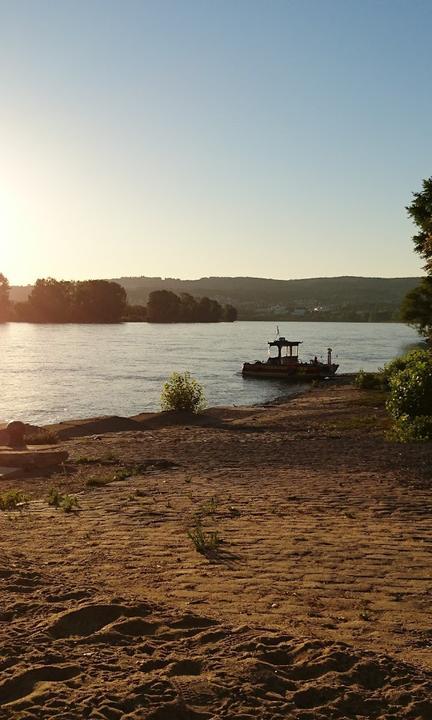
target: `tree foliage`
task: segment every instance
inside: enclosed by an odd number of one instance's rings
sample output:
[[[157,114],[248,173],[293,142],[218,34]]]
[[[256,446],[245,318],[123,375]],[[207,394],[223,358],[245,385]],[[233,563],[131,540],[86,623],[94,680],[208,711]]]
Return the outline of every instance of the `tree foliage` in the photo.
[[[390,378],[390,396],[387,405],[391,415],[397,420],[402,416],[407,416],[412,419],[419,415],[427,415],[431,413],[432,405],[432,354],[430,359],[418,361],[407,365],[405,369],[395,372]]]
[[[149,322],[163,323],[178,322],[180,319],[180,298],[173,292],[165,290],[151,292],[150,294],[147,306],[147,318]]]
[[[225,321],[229,322],[233,322],[237,320],[238,314],[237,310],[232,304],[228,304],[226,305],[225,306]]]
[[[66,281],[58,281],[52,278],[37,280],[27,301],[23,303],[15,303],[15,316],[17,320],[31,322],[61,323],[74,322],[107,323],[121,321],[127,308],[126,293],[123,287],[116,283],[104,280],[92,280],[76,282]]]
[[[419,286],[407,294],[401,306],[401,319],[408,324],[416,328],[421,335],[428,337],[432,336],[432,276],[428,276],[424,278]]]
[[[413,199],[411,203],[407,208],[408,214],[417,226],[419,231],[413,238],[416,252],[420,254],[425,261],[425,269],[428,274],[432,273],[432,177],[423,180],[422,185],[423,188],[421,192],[413,193]]]
[[[418,287],[408,293],[402,305],[401,312],[402,319],[416,328],[423,335],[430,338],[432,330],[432,177],[423,180],[421,192],[413,193],[413,199],[410,205],[406,208],[409,215],[419,230],[413,238],[415,250],[425,261],[424,268],[428,274]]]
[[[386,382],[389,388],[389,397],[386,405],[394,421],[393,438],[400,441],[421,440],[432,440],[432,352],[428,349],[413,351],[389,364],[384,371]]]
[[[78,322],[96,322],[100,323],[115,322],[120,322],[126,310],[127,304],[127,299],[126,292],[122,286],[115,282],[103,280],[89,280],[75,283],[74,312],[75,317]]]
[[[148,322],[163,323],[188,322],[214,322],[227,321],[231,322],[237,319],[237,310],[231,305],[223,306],[215,300],[205,297],[197,299],[188,293],[183,293],[179,296],[173,292],[165,290],[158,290],[150,293],[147,308],[147,318]]]
[[[8,319],[10,306],[9,299],[9,284],[7,278],[0,272],[0,322],[3,322]]]

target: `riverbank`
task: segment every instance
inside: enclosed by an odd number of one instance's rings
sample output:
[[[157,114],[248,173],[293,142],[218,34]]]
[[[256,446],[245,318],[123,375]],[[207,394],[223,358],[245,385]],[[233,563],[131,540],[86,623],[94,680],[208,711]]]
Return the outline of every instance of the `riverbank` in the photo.
[[[199,418],[152,414],[134,417],[130,428],[82,423],[81,437],[64,422],[61,446],[70,452],[70,461],[58,475],[13,481],[31,500],[23,513],[0,513],[2,559],[0,573],[5,590],[0,627],[3,648],[0,718],[131,718],[138,719],[259,718],[430,718],[432,711],[432,642],[430,626],[432,521],[431,444],[399,445],[385,441],[388,422],[381,395],[335,384],[271,406],[214,408]],[[78,498],[78,512],[66,513],[46,503],[50,486]],[[221,541],[205,556],[196,551],[188,532],[200,529]]]

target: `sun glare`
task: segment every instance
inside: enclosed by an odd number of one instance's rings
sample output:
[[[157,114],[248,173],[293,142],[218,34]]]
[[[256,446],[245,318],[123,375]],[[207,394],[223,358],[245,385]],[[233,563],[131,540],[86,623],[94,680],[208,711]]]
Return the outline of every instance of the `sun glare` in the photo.
[[[9,191],[6,191],[4,187],[0,187],[0,271],[8,277],[11,283],[18,283],[25,282],[24,277],[28,274],[31,267],[32,261],[30,253],[25,251],[25,237],[26,213],[18,206],[20,205],[16,196]]]

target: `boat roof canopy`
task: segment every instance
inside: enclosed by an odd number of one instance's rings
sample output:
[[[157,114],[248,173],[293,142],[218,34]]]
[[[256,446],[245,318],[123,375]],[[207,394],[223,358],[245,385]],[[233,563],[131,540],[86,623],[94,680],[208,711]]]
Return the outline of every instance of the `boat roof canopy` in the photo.
[[[283,337],[280,337],[280,338],[274,341],[268,342],[269,347],[270,346],[275,346],[279,348],[286,347],[293,347],[298,346],[303,343],[301,342],[303,341],[291,341],[287,340]]]

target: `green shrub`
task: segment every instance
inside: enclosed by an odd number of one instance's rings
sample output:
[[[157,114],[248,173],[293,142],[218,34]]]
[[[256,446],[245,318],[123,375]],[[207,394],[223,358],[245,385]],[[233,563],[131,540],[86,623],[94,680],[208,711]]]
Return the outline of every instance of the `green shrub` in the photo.
[[[382,370],[381,374],[383,381],[384,387],[389,388],[390,380],[397,372],[405,370],[408,367],[416,365],[420,361],[431,362],[432,356],[431,352],[425,348],[415,348],[404,355],[396,358],[392,361],[386,364]]]
[[[162,410],[186,411],[197,413],[205,406],[205,399],[203,387],[197,381],[191,377],[190,373],[186,372],[182,374],[174,372],[164,385],[161,396],[161,404]]]
[[[60,508],[66,513],[76,512],[79,507],[78,499],[74,496],[67,494],[63,494],[55,488],[51,488],[50,492],[47,499],[48,505],[57,509]]]
[[[354,382],[355,386],[360,389],[371,390],[382,389],[383,384],[382,373],[380,372],[367,372],[361,369],[356,376]]]
[[[68,494],[65,494],[62,500],[61,507],[65,513],[69,513],[74,512],[79,508],[78,500],[76,496],[72,496]]]
[[[395,372],[390,376],[389,383],[390,395],[386,405],[388,410],[393,418],[397,419],[404,415],[412,418],[431,414],[432,406],[432,356],[426,360],[418,360],[417,362],[408,364],[405,369]]]
[[[432,440],[432,415],[420,415],[414,418],[411,418],[407,415],[402,415],[396,420],[390,433],[390,439],[399,442],[422,441],[427,441]]]
[[[26,495],[20,490],[9,490],[0,494],[0,511],[4,511],[19,510],[28,504],[28,499]]]
[[[55,488],[51,488],[48,497],[47,501],[50,506],[57,508],[60,506],[63,497],[59,491]]]
[[[432,440],[432,352],[422,349],[416,349],[388,364],[384,370],[389,390],[389,395],[386,406],[394,421],[394,425],[390,434],[391,439],[401,442]]]
[[[190,529],[187,533],[195,548],[200,554],[207,556],[211,556],[217,553],[221,541],[217,531],[213,531],[205,532],[200,522],[197,522],[194,527]]]

